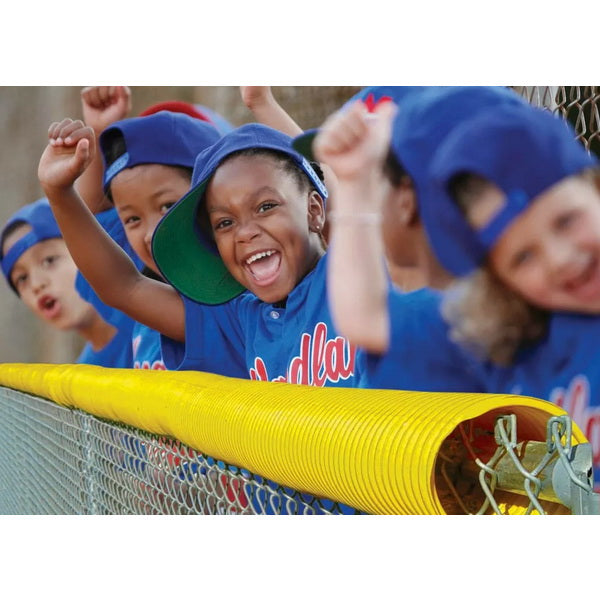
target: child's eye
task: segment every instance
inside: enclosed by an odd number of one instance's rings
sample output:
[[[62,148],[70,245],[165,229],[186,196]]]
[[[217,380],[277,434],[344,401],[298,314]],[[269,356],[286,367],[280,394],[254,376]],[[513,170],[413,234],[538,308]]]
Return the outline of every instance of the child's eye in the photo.
[[[514,256],[511,262],[513,268],[516,268],[522,266],[528,262],[533,256],[533,252],[527,249],[519,252]]]
[[[577,216],[575,212],[568,212],[570,213],[565,213],[559,216],[556,220],[556,228],[560,230],[568,228],[575,220]]]
[[[18,290],[22,288],[26,282],[27,280],[27,274],[23,274],[19,275],[13,279],[13,283],[14,287]]]
[[[132,215],[124,219],[123,222],[124,226],[131,226],[140,221],[140,217]]]
[[[175,204],[175,202],[167,202],[163,204],[162,204],[160,208],[161,215],[162,214],[166,214]]]
[[[233,222],[231,219],[222,219],[218,221],[212,226],[215,231],[224,229],[231,226]]]
[[[57,255],[52,255],[45,257],[42,261],[42,265],[45,267],[49,267],[53,265],[60,257]]]
[[[268,201],[261,203],[258,209],[258,212],[266,212],[270,210],[271,210],[277,206],[277,203]]]

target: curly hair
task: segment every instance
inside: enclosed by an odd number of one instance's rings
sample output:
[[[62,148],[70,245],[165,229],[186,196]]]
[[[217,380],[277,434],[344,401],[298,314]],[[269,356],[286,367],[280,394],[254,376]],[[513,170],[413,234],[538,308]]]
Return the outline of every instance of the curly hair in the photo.
[[[517,352],[523,348],[540,340],[546,334],[549,313],[532,305],[500,281],[489,267],[484,267],[467,276],[456,281],[448,288],[442,305],[442,314],[450,326],[450,336],[452,340],[466,348],[483,360],[489,360],[501,366],[508,366],[513,362]]]

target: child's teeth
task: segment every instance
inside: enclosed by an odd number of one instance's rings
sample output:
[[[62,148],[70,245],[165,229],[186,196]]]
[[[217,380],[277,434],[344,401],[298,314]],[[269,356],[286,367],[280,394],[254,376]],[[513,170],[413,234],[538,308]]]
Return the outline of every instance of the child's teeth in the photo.
[[[257,260],[264,257],[272,255],[275,251],[266,251],[264,252],[258,253],[252,256],[248,259],[247,260],[247,264],[251,264]]]

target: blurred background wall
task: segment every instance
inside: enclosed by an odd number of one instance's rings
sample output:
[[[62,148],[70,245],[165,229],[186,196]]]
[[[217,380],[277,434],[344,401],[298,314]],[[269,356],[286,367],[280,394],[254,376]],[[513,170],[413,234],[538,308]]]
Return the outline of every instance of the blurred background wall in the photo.
[[[33,87],[0,87],[0,129],[3,133],[3,142],[0,146],[0,220],[3,224],[12,213],[22,206],[39,198],[42,194],[37,178],[37,165],[46,143],[46,132],[51,122],[67,117],[81,118],[80,87]],[[41,322],[28,311],[3,280],[0,284],[0,362],[71,362],[82,346],[76,335],[57,331]],[[254,120],[242,102],[238,86],[224,87],[132,87],[132,116],[136,115],[148,106],[160,101],[176,99],[204,105],[218,112],[236,126]],[[273,94],[303,129],[316,127],[360,88],[354,87],[273,87]]]

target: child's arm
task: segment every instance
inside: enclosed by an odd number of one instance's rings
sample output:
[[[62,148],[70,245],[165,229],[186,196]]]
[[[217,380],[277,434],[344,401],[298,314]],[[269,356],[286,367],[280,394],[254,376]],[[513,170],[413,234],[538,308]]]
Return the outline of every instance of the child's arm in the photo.
[[[357,102],[348,110],[334,115],[326,121],[314,143],[315,153],[318,159],[331,167],[338,179],[335,209],[330,214],[330,240],[328,274],[328,296],[335,324],[339,331],[353,343],[371,352],[382,353],[389,347],[390,323],[387,302],[388,285],[381,228],[381,206],[386,189],[381,169],[389,144],[391,122],[395,109],[391,103],[382,103],[376,113],[368,114],[361,102]]]
[[[275,99],[270,86],[240,86],[241,97],[244,103],[253,114],[257,122],[282,132],[292,137],[299,135],[304,132],[300,127],[282,107]]]
[[[118,245],[105,233],[74,188],[74,182],[92,161],[95,147],[94,131],[79,121],[65,119],[59,123],[53,123],[48,130],[49,143],[41,157],[38,169],[38,177],[51,206],[68,248],[83,276],[87,279],[103,302],[124,312],[134,319],[177,341],[184,341],[185,328],[183,303],[177,292],[170,286],[143,276]]]
[[[115,122],[127,117],[131,109],[131,94],[129,88],[125,86],[90,86],[82,89],[81,95],[83,118],[86,125],[92,128],[95,134],[96,146],[92,161],[79,178],[76,184],[77,191],[91,211],[95,214],[113,207],[103,192],[103,163],[97,140],[102,131]]]

